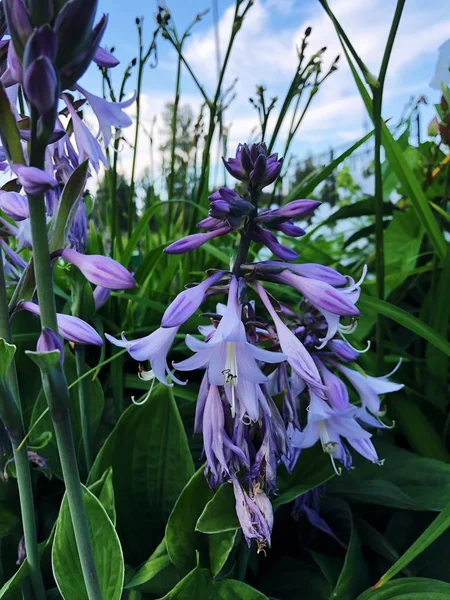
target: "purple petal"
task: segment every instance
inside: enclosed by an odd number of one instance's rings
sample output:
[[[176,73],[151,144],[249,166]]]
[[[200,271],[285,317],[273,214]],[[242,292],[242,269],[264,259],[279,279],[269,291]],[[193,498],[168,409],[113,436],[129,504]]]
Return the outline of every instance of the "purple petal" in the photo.
[[[32,195],[38,195],[47,192],[50,188],[58,186],[58,182],[50,175],[47,172],[40,169],[19,164],[14,164],[12,169],[16,174],[20,183],[23,187],[26,193]]]
[[[124,267],[119,263],[111,258],[100,255],[84,255],[72,249],[65,249],[60,252],[63,259],[78,267],[88,281],[96,285],[113,290],[120,290],[133,288],[136,284],[133,275]]]
[[[221,236],[231,231],[231,228],[227,226],[207,233],[200,233],[187,236],[173,243],[164,249],[164,252],[171,254],[180,254],[191,251],[201,246],[210,240],[216,237]]]
[[[105,68],[112,68],[119,65],[120,61],[112,53],[99,46],[95,52],[93,59],[95,63],[99,66]]]

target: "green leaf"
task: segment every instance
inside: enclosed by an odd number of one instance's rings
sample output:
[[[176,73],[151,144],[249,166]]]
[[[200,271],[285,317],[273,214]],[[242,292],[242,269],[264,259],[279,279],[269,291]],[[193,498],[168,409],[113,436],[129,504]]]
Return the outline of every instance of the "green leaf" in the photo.
[[[204,467],[201,467],[193,476],[182,491],[169,517],[166,528],[165,536],[168,554],[173,563],[180,569],[189,570],[195,567],[196,559],[195,550],[200,548],[200,534],[195,531],[196,524],[206,505],[211,499],[214,494],[208,485],[204,473]]]
[[[330,163],[318,173],[314,172],[290,191],[284,202],[286,203],[298,198],[308,198],[317,186],[328,178],[338,166],[358,148],[371,138],[374,132],[372,131],[367,134]]]
[[[22,585],[27,577],[29,576],[29,564],[26,558],[11,578],[0,588],[0,600],[11,600],[13,594],[21,589]],[[53,535],[51,535],[49,539],[43,542],[38,545],[38,552],[41,559],[43,552],[53,544]],[[20,598],[22,598],[22,594],[20,593]]]
[[[380,589],[374,590],[370,589],[359,596],[356,600],[447,600],[450,596],[450,584],[444,582],[431,579],[419,578],[408,578],[399,580],[391,581]]]
[[[236,544],[236,540],[238,533],[237,529],[233,531],[229,531],[213,534],[208,534],[209,557],[210,561],[210,569],[213,575],[214,576],[218,575],[225,565],[227,560]]]
[[[437,460],[422,457],[392,445],[375,441],[376,446],[379,456],[385,459],[384,466],[374,465],[357,456],[353,457],[355,469],[331,481],[327,487],[327,492],[338,495],[343,495],[348,500],[353,499],[353,490],[355,490],[354,501],[361,502],[361,495],[364,485],[373,481],[383,481],[392,484],[402,491],[414,504],[416,510],[442,511],[450,501],[450,465]],[[386,502],[385,497],[379,495],[378,500],[375,493],[370,501],[368,497],[366,502],[382,504]],[[392,506],[392,493],[388,499],[388,506]],[[395,489],[390,487],[391,492]]]
[[[386,537],[371,525],[362,519],[354,517],[354,522],[357,527],[360,538],[363,546],[370,548],[374,552],[386,560],[389,564],[393,564],[399,558],[399,554],[396,549]],[[404,574],[410,576],[410,572],[406,569],[403,569]]]
[[[421,337],[446,354],[450,356],[450,344],[446,339],[425,323],[404,310],[393,305],[388,302],[363,294],[362,294],[358,302],[359,309],[375,312],[377,314],[381,314],[395,321]]]
[[[10,102],[2,83],[0,81],[0,137],[4,148],[9,158],[13,163],[20,164],[25,164],[19,132],[16,119],[12,111]]]
[[[193,462],[190,454],[186,436],[171,389],[163,385],[156,386],[149,399],[141,406],[132,405],[123,414],[98,455],[88,479],[89,484],[100,478],[107,468],[112,467],[116,509],[117,513],[117,527],[128,563],[137,565],[147,559],[163,537],[166,523],[177,499],[183,488],[194,472]]]
[[[237,530],[240,527],[235,508],[235,500],[232,483],[225,483],[220,486],[212,499],[207,503],[196,524],[196,530],[208,534],[220,533]]]
[[[243,582],[230,579],[225,579],[216,583],[217,597],[223,600],[269,600],[264,594]]]
[[[124,588],[129,589],[138,588],[140,591],[151,594],[159,595],[167,593],[180,581],[179,571],[171,561],[167,552],[166,541],[164,538],[152,555],[142,566]]]
[[[116,513],[114,499],[114,491],[112,477],[112,467],[106,470],[101,479],[95,482],[89,486],[89,490],[98,498],[105,509],[111,521],[115,526],[116,522]]]
[[[282,471],[279,476],[279,495],[274,498],[273,503],[275,507],[293,501],[296,497],[325,482],[332,478],[335,474],[331,464],[330,457],[324,453],[320,445],[317,443],[314,447],[303,450],[291,474]]]
[[[348,543],[343,565],[337,582],[329,599],[346,600],[353,600],[356,596],[367,584],[367,565],[362,554],[360,541],[358,532],[353,522],[353,517],[350,508],[347,503],[339,499],[334,499],[328,498],[324,505],[324,509],[323,514],[326,521],[332,523],[333,531],[336,531],[341,539],[341,530],[348,531]],[[333,525],[337,522],[336,526]]]
[[[113,525],[100,501],[88,490],[88,489],[83,486],[83,494],[91,541],[93,546],[94,558],[103,598],[110,600],[121,600],[124,577],[124,564],[120,542]],[[52,563],[54,576],[59,589],[64,600],[88,600],[77,550],[67,497],[65,494],[58,518],[52,552]]]
[[[13,360],[17,349],[15,345],[10,344],[0,337],[0,380],[5,381],[7,376],[7,372]]]
[[[381,587],[396,575],[429,546],[442,534],[450,527],[450,502],[446,507],[436,518],[431,524],[396,562],[379,580],[376,587]]]
[[[420,510],[415,502],[397,486],[391,482],[380,479],[378,480],[358,480],[355,478],[347,478],[342,482],[338,479],[333,481],[328,491],[333,494],[352,502],[374,504],[407,510]],[[351,480],[351,485],[349,485],[349,479]]]

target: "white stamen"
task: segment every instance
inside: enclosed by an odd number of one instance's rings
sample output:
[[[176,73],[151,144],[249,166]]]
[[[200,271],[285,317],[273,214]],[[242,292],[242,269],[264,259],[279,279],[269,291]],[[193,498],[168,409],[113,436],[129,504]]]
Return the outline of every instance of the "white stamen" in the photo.
[[[238,382],[238,372],[236,352],[236,346],[234,342],[226,342],[226,350],[225,369],[221,372],[224,376],[225,384],[231,385],[231,414],[234,419],[236,412],[235,406],[236,402],[235,393],[235,388]]]

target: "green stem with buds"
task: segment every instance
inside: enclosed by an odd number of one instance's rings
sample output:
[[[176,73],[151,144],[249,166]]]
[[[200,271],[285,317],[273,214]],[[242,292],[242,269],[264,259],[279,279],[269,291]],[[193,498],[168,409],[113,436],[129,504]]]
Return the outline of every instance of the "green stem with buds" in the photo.
[[[54,426],[58,449],[75,537],[84,579],[89,600],[102,600],[102,596],[92,548],[74,444],[69,411],[69,393],[66,379],[63,370],[59,378],[60,385],[56,395],[53,387],[48,385],[47,376],[42,374],[44,390]],[[49,328],[58,333],[52,273],[49,252],[44,194],[28,196],[37,294],[40,310],[41,326]],[[36,115],[32,111],[32,130],[30,154],[30,165],[40,169],[44,169],[45,147],[36,137]]]

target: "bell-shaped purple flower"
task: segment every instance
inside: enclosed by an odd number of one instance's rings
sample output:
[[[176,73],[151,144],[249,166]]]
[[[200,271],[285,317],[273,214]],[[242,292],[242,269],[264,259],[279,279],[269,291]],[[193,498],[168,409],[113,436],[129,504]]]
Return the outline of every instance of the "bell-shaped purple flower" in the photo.
[[[101,47],[98,47],[94,55],[93,59],[96,64],[101,67],[106,68],[112,68],[118,66],[120,62],[115,55],[105,49]]]
[[[133,275],[124,267],[119,263],[111,258],[100,255],[84,255],[72,249],[64,249],[55,253],[68,262],[78,267],[88,281],[98,286],[115,290],[120,290],[133,288],[136,284]]]
[[[65,339],[73,343],[90,345],[103,346],[103,340],[95,330],[88,323],[77,317],[65,314],[57,313],[57,323],[60,335]],[[40,315],[40,309],[38,305],[32,302],[25,301],[20,304],[20,308],[24,309],[36,315]]]
[[[346,387],[342,380],[329,370],[320,359],[316,355],[315,361],[318,366],[323,382],[327,388],[326,395],[331,406],[337,411],[344,411],[349,408],[350,404],[348,392]]]
[[[52,352],[55,351],[59,351],[60,355],[59,361],[62,365],[64,361],[64,346],[59,337],[52,329],[48,328],[43,328],[41,334],[38,339],[37,344],[37,352],[42,353]]]
[[[224,235],[233,229],[227,225],[206,233],[202,233],[192,234],[180,239],[166,247],[163,251],[169,254],[181,254],[187,252],[193,251],[212,239]]]
[[[380,410],[381,401],[379,396],[398,391],[405,385],[389,381],[388,378],[395,373],[401,363],[398,364],[391,372],[384,376],[380,377],[369,376],[357,371],[336,363],[336,368],[348,379],[359,395],[363,406],[369,410],[373,415],[382,415],[385,413]]]
[[[246,541],[249,547],[254,539],[257,543],[260,550],[266,546],[270,547],[273,522],[273,514],[266,502],[264,504],[265,515],[258,504],[262,504],[262,500],[256,503],[243,488],[235,476],[233,476],[232,481],[236,504],[236,512]]]
[[[19,182],[22,186],[27,194],[32,195],[37,195],[45,193],[51,188],[55,187],[59,184],[53,177],[45,171],[31,166],[27,166],[19,164],[14,164],[12,170],[16,173]]]
[[[104,154],[98,142],[80,118],[72,104],[67,94],[63,94],[63,98],[70,114],[72,121],[76,144],[78,149],[80,162],[89,159],[95,171],[98,172],[100,163],[101,161],[106,168],[108,165]]]
[[[160,327],[148,336],[134,340],[127,340],[122,333],[122,339],[118,340],[107,334],[104,335],[112,344],[126,349],[132,358],[139,362],[144,362],[149,360],[151,364],[151,371],[147,372],[141,372],[141,377],[146,380],[150,380],[154,377],[164,385],[174,385],[167,383],[166,376],[176,383],[183,385],[184,383],[176,378],[171,372],[167,363],[167,356],[178,331],[178,327],[166,328]]]
[[[7,216],[16,221],[20,221],[29,217],[28,198],[16,192],[8,192],[0,191],[0,208]]]
[[[199,307],[203,301],[206,293],[208,289],[219,281],[223,275],[223,271],[212,275],[200,284],[185,290],[178,295],[165,311],[161,323],[162,327],[176,327],[186,322]]]
[[[121,102],[110,102],[89,92],[77,84],[76,88],[85,96],[88,101],[98,120],[99,126],[99,133],[101,133],[105,146],[109,145],[112,135],[112,127],[119,129],[127,127],[132,124],[132,120],[123,110],[129,107],[135,102],[136,95],[135,94],[128,100]]]

